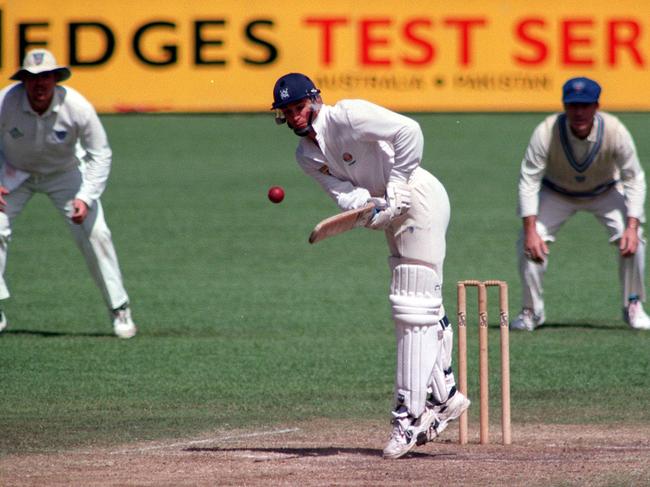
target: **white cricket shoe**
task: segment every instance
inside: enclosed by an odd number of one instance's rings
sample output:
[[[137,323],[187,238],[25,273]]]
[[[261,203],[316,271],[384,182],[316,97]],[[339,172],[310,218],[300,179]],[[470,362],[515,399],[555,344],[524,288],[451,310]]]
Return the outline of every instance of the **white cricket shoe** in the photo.
[[[639,330],[650,330],[650,317],[646,314],[640,301],[636,300],[631,300],[627,308],[623,309],[624,320],[631,328]]]
[[[438,418],[438,424],[435,430],[438,437],[448,426],[449,422],[459,418],[461,414],[469,408],[471,401],[463,394],[459,391],[456,391],[452,397],[451,397],[443,404],[434,409]]]
[[[436,421],[432,422],[426,433],[426,441],[431,441],[440,436],[447,427],[450,422],[460,417],[461,414],[469,408],[471,401],[463,394],[457,390],[444,404],[434,406],[433,410],[436,416]],[[418,441],[419,445],[424,443],[422,436]]]
[[[426,441],[426,436],[427,432],[433,423],[437,421],[435,414],[432,408],[426,408],[421,416],[416,419],[409,415],[406,407],[402,406],[392,412],[393,418],[392,422],[393,426],[390,439],[383,451],[383,457],[387,459],[396,459],[402,457],[418,444],[424,444]]]
[[[113,311],[113,326],[115,335],[120,338],[127,339],[136,335],[137,329],[132,319],[130,309],[128,306],[124,306]]]
[[[535,314],[532,309],[528,308],[523,308],[521,312],[514,321],[510,322],[510,330],[520,330],[531,331],[545,323],[545,314],[543,310],[538,314]]]
[[[0,310],[0,332],[2,332],[7,326],[7,321],[6,316],[3,311]]]

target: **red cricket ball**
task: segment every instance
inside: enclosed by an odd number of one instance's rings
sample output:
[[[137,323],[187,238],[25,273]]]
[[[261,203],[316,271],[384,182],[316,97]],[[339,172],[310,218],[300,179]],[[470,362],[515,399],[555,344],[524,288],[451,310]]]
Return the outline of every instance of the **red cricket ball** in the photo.
[[[276,203],[280,203],[284,198],[285,193],[284,192],[283,188],[278,186],[274,186],[269,189],[268,193],[268,197],[271,202]]]

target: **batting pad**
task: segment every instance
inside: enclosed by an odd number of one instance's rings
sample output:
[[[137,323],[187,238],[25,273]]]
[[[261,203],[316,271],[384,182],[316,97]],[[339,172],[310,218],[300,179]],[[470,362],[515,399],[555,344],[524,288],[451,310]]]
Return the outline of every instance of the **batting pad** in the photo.
[[[442,344],[436,359],[429,382],[431,392],[434,404],[443,404],[448,400],[450,392],[455,386],[455,380],[452,368],[453,332],[451,326],[447,326],[442,332]]]
[[[445,402],[448,398],[450,392],[456,387],[455,379],[452,367],[453,339],[453,331],[451,325],[443,331],[443,338],[442,349],[437,362],[443,370],[446,388],[446,395],[440,398]]]
[[[422,414],[425,408],[428,384],[433,374],[433,369],[441,349],[443,340],[443,331],[439,323],[442,307],[441,284],[435,270],[421,265],[399,264],[394,266],[389,299],[391,303],[396,332],[397,350],[396,393],[399,402],[407,408],[410,415],[417,418]]]

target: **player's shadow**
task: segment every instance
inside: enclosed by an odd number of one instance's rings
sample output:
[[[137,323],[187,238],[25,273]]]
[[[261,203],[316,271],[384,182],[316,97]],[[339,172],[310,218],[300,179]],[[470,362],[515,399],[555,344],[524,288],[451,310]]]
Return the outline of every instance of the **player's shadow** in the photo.
[[[6,335],[25,335],[38,336],[46,338],[67,337],[114,337],[114,333],[104,332],[97,332],[93,333],[87,332],[75,332],[35,330],[19,329],[7,329],[1,334]]]
[[[333,447],[311,448],[291,448],[287,447],[265,448],[232,448],[210,447],[189,447],[182,450],[186,452],[247,452],[266,453],[281,454],[296,458],[299,457],[322,457],[335,456],[341,454],[348,454],[361,455],[373,457],[382,457],[382,450],[363,448],[343,448]],[[431,454],[420,452],[409,452],[406,457],[430,457],[441,456],[438,454]]]
[[[545,329],[585,329],[607,331],[626,329],[630,327],[624,324],[613,323],[611,324],[595,323],[587,321],[577,321],[575,322],[564,323],[556,322],[547,322],[535,329],[535,332],[542,331]]]

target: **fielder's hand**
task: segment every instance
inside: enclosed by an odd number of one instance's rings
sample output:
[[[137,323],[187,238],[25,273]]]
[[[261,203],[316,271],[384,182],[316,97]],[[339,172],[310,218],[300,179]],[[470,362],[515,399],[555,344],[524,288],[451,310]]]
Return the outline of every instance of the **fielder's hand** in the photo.
[[[3,196],[9,194],[9,192],[4,186],[0,185],[0,211],[4,211],[4,210],[6,206],[6,201]]]
[[[73,201],[72,206],[72,210],[70,218],[74,224],[82,224],[88,214],[88,207],[86,203],[82,200],[77,198]]]
[[[549,252],[548,246],[536,231],[530,231],[525,233],[524,242],[524,253],[526,257],[536,263],[540,264],[544,262]]]
[[[638,228],[628,226],[625,230],[620,240],[619,245],[620,255],[623,257],[629,257],[635,254],[638,248],[639,241],[638,234]]]

